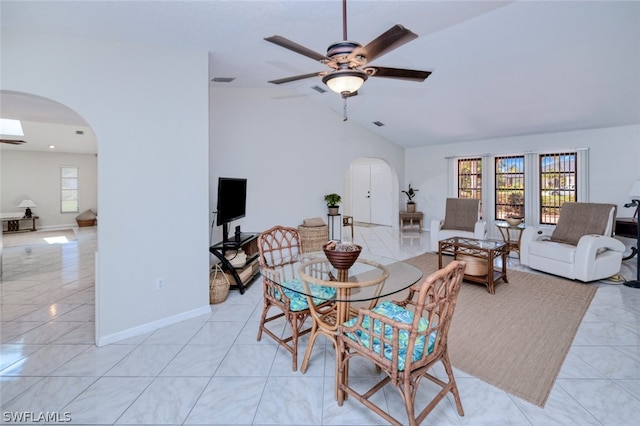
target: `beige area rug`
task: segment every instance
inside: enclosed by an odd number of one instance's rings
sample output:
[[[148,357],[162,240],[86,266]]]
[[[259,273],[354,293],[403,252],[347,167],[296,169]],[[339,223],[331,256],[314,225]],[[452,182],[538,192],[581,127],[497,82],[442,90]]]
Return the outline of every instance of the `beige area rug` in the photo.
[[[449,335],[450,358],[453,366],[498,388],[541,407],[545,404],[580,324],[597,290],[596,286],[574,282],[549,276],[533,274],[517,271],[507,271],[509,283],[498,281],[494,296],[488,293],[485,286],[464,282],[458,300]],[[424,270],[425,275],[438,269],[437,255],[425,254],[406,261]],[[451,262],[451,258],[447,257],[445,263]]]
[[[3,245],[5,248],[10,247],[47,244],[63,244],[68,242],[77,240],[75,232],[71,229],[63,229],[59,230],[38,231],[32,232],[8,233],[2,233]]]

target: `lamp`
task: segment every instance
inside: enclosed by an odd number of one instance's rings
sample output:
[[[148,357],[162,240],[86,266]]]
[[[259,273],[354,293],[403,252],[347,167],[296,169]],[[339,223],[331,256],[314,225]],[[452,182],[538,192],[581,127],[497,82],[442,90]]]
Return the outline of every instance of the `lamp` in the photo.
[[[331,90],[346,97],[347,95],[357,91],[368,77],[366,73],[359,70],[343,69],[334,71],[324,76],[322,80]]]
[[[629,194],[632,199],[632,203],[625,204],[625,207],[631,207],[635,206],[636,210],[634,214],[637,236],[636,248],[640,250],[640,227],[638,227],[638,209],[640,206],[640,180],[636,180],[632,186]],[[624,285],[629,287],[636,288],[640,289],[640,253],[636,255],[637,263],[636,280],[624,282]]]
[[[26,208],[25,213],[25,218],[31,218],[32,214],[31,207],[37,207],[37,205],[30,199],[25,199],[17,206],[20,208]]]

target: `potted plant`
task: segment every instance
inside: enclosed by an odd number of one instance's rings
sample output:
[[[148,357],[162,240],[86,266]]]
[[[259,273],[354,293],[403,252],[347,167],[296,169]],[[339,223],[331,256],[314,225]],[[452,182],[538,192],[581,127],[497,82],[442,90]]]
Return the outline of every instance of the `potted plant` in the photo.
[[[339,206],[338,206],[341,202],[341,196],[337,194],[333,193],[324,196],[324,199],[327,204],[328,209],[330,215],[337,215],[339,210]]]
[[[412,188],[411,184],[409,184],[408,189],[409,190],[402,190],[402,194],[403,192],[408,197],[407,206],[406,204],[407,210],[407,212],[415,212],[416,210],[416,204],[413,200],[413,199],[416,195],[417,189]]]

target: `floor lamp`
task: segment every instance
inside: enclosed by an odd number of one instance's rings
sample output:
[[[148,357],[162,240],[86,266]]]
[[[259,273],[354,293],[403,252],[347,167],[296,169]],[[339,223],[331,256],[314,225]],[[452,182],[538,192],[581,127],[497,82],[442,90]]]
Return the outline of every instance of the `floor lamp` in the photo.
[[[638,211],[640,207],[640,180],[636,180],[633,185],[629,193],[632,199],[632,203],[626,204],[625,207],[631,207],[635,206],[636,210],[634,214],[634,218],[636,221],[636,227],[637,235],[636,248],[640,251],[640,228],[638,222]],[[629,287],[636,288],[640,289],[640,252],[636,253],[637,266],[636,279],[631,281],[624,282],[624,285]]]

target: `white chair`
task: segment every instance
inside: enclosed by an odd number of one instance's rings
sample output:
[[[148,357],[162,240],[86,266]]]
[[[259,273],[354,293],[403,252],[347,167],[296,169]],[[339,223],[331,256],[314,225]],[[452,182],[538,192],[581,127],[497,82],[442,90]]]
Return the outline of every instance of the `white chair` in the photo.
[[[480,200],[475,199],[447,198],[445,216],[444,220],[437,219],[431,220],[430,233],[430,249],[434,252],[438,252],[439,246],[439,241],[457,236],[478,239],[484,239],[486,236],[486,223],[480,220]]]
[[[561,207],[561,212],[555,229],[539,227],[527,227],[522,234],[520,250],[520,260],[521,264],[537,270],[579,281],[588,282],[606,278],[619,273],[625,246],[622,242],[612,237],[615,221],[617,206],[610,204],[566,202]]]

